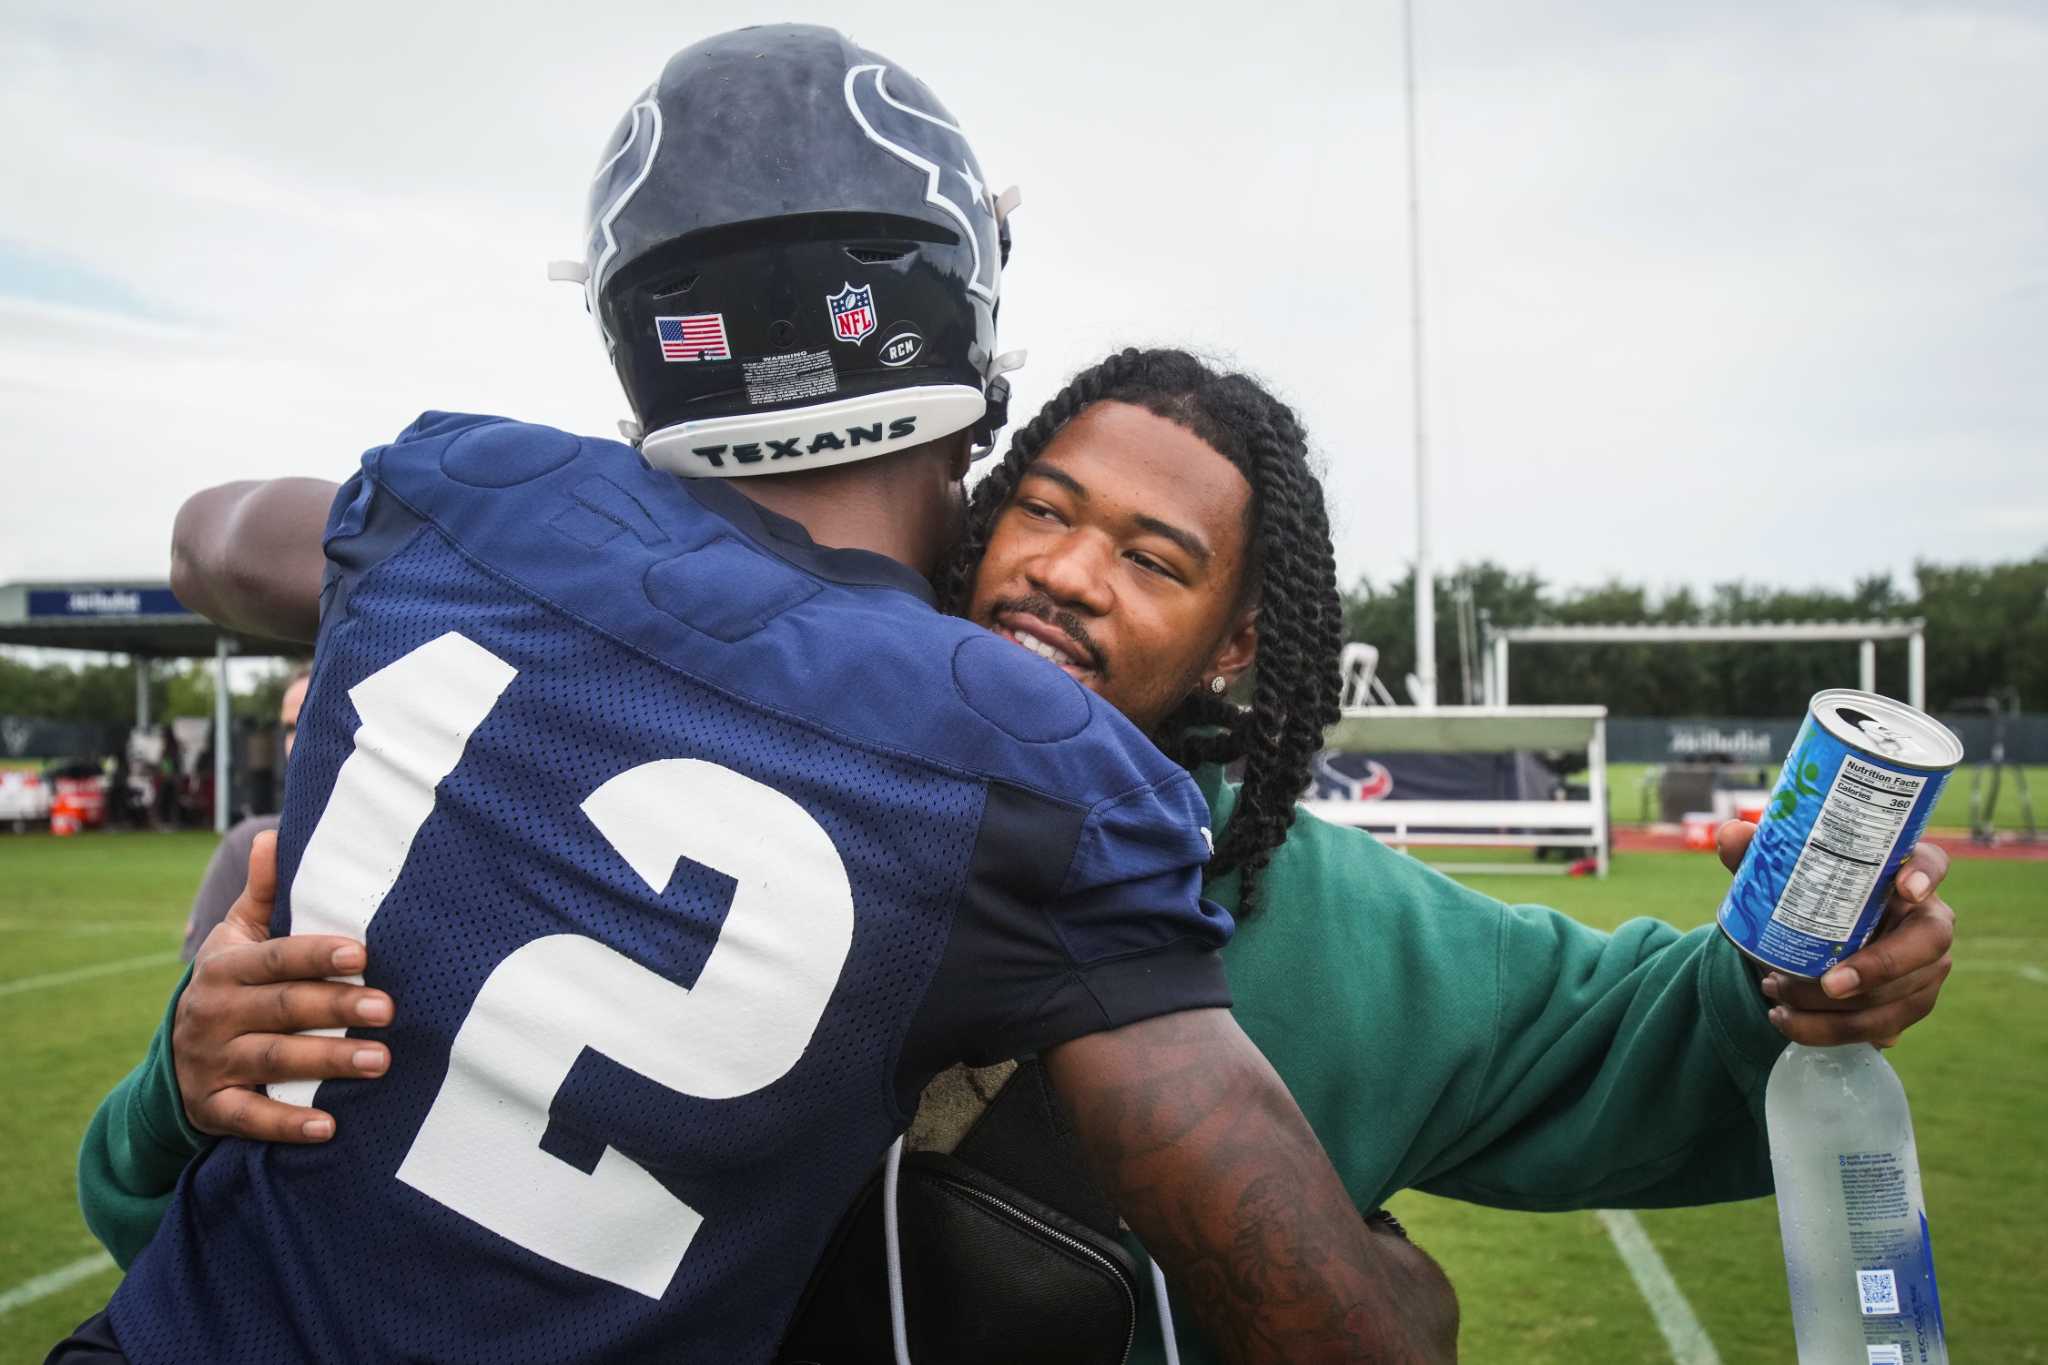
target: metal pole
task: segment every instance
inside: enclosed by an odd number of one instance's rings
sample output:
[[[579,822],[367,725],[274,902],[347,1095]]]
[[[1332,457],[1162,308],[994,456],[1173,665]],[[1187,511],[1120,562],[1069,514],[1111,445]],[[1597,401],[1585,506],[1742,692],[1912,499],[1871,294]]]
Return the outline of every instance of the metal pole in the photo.
[[[1859,647],[1859,688],[1866,692],[1876,692],[1876,648],[1874,640],[1863,640]]]
[[[1414,43],[1413,0],[1403,0],[1404,73],[1411,292],[1411,364],[1415,474],[1416,546],[1415,614],[1417,703],[1429,707],[1437,702],[1433,563],[1430,552],[1428,516],[1428,470],[1425,405],[1423,302]]]
[[[1459,705],[1471,705],[1474,701],[1471,660],[1473,645],[1471,590],[1469,584],[1461,582],[1454,593],[1454,607],[1459,656],[1461,688],[1457,699]]]
[[[1504,635],[1497,635],[1494,642],[1494,693],[1492,704],[1499,706],[1509,705],[1509,639]]]
[[[215,657],[214,778],[214,821],[216,833],[223,834],[228,830],[229,802],[229,751],[232,740],[230,725],[230,700],[227,665],[230,649],[229,640],[223,635],[216,638]]]
[[[1908,700],[1910,705],[1922,711],[1926,710],[1925,683],[1925,644],[1923,632],[1917,627],[1908,640]]]
[[[131,656],[135,672],[135,727],[142,730],[150,725],[149,667],[146,656],[136,655]]]
[[[1604,879],[1609,873],[1609,835],[1606,746],[1606,721],[1604,717],[1595,721],[1594,730],[1589,743],[1589,796],[1594,808],[1595,822],[1597,875]]]

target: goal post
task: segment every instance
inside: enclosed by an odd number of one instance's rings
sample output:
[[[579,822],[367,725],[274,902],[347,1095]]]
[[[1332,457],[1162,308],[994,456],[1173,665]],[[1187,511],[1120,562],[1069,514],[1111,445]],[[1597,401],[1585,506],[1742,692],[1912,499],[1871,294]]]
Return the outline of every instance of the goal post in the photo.
[[[1919,618],[1903,621],[1769,622],[1692,625],[1659,624],[1484,626],[1484,694],[1488,705],[1503,706],[1509,701],[1510,651],[1515,644],[1534,645],[1757,643],[1856,643],[1859,647],[1859,679],[1862,690],[1876,692],[1876,643],[1900,639],[1907,643],[1907,703],[1925,712],[1925,620]]]

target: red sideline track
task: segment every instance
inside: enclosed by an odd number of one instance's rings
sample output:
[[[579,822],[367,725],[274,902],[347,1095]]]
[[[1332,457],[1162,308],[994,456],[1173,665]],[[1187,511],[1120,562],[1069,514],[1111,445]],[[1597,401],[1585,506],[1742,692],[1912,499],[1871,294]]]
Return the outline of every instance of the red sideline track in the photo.
[[[1992,859],[2048,862],[2048,838],[2030,844],[2018,841],[2009,836],[2001,836],[2000,842],[1987,846],[1973,842],[1965,829],[1944,829],[1928,833],[1924,840],[1940,847],[1954,859]],[[1615,825],[1612,830],[1612,847],[1616,852],[1685,851],[1682,833],[1675,827]]]

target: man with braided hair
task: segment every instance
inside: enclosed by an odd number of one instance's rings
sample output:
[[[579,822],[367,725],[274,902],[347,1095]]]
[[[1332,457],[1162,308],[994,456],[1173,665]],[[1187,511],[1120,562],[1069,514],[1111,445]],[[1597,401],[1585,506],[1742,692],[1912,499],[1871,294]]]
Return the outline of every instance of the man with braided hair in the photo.
[[[1362,833],[1300,815],[1293,803],[1335,704],[1338,603],[1322,497],[1294,414],[1245,376],[1219,374],[1182,351],[1125,351],[1084,372],[1023,428],[973,498],[964,546],[938,574],[943,599],[1108,698],[1192,768],[1218,831],[1208,887],[1244,924],[1226,952],[1243,1025],[1277,1063],[1363,1212],[1410,1186],[1502,1207],[1536,1209],[1699,1203],[1767,1192],[1760,1123],[1761,1082],[1785,1036],[1816,1044],[1888,1038],[1928,1012],[1944,973],[1952,913],[1935,892],[1947,868],[1937,849],[1917,852],[1903,874],[1885,951],[1843,964],[1864,974],[1860,989],[1757,982],[1710,926],[1684,935],[1646,920],[1603,935],[1539,907],[1508,907],[1460,887]],[[948,1071],[926,1094],[911,1144],[965,1159],[1085,1222],[1101,1197],[1046,1169],[1014,1140],[1036,1079]],[[814,1287],[788,1359],[886,1360],[888,1331],[879,1282],[880,1216],[864,1206]],[[1413,1249],[1387,1259],[1419,1336],[1447,1342],[1455,1335],[1456,1304],[1435,1266]],[[258,990],[241,996],[206,986],[213,1025],[161,1040],[166,1056],[234,1033],[259,1050],[269,1027]],[[1015,1279],[934,1289],[964,1324],[995,1322],[1020,1297]],[[155,1087],[153,1129],[166,1132],[180,1121],[174,1077]],[[1025,1131],[1057,1160],[1071,1144],[1056,1122]],[[1205,1360],[1216,1347],[1181,1319],[1181,1358]],[[905,1247],[926,1274],[947,1270],[946,1246]],[[1047,1359],[1024,1332],[1000,1339],[1013,1354],[984,1359]],[[1160,1359],[1163,1337],[1146,1314],[1135,1358]],[[201,1092],[227,1080],[218,1066],[198,1064],[190,1076]],[[1748,829],[1724,828],[1723,860],[1738,860]],[[1243,784],[1226,781],[1219,764],[1243,757]],[[113,1205],[116,1191],[86,1189],[87,1207]]]
[[[1238,870],[1246,911],[1258,903],[1257,875],[1287,835],[1327,727],[1338,719],[1340,682],[1333,663],[1343,642],[1343,616],[1322,486],[1307,461],[1306,436],[1294,413],[1245,374],[1217,374],[1184,350],[1125,350],[1082,372],[1015,435],[1006,456],[974,489],[967,533],[939,580],[945,607],[1050,655],[1085,685],[1106,694],[1170,755],[1187,766],[1244,761],[1246,766],[1231,827],[1219,834],[1208,869],[1212,878]],[[1050,483],[1071,498],[1075,487],[1039,460],[1055,437],[1072,427],[1071,441],[1084,441],[1099,424],[1131,421],[1120,408],[1138,409],[1222,456],[1242,479],[1246,543],[1223,631],[1211,648],[1199,630],[1170,630],[1176,653],[1162,660],[1153,643],[1141,668],[1120,661],[1114,671],[1078,613],[1108,584],[1101,578],[1079,582],[1074,603],[1058,602],[986,557],[999,516],[1030,517],[1039,500],[1019,497],[1020,486]],[[1234,706],[1224,695],[1255,660],[1250,706]]]
[[[1239,1018],[1294,1092],[1363,1212],[1408,1187],[1514,1210],[1672,1206],[1754,1197],[1771,1191],[1761,1103],[1769,1068],[1788,1039],[1814,1045],[1889,1041],[1931,1011],[1948,968],[1954,914],[1936,893],[1948,863],[1939,848],[1922,847],[1901,870],[1882,938],[1815,983],[1756,973],[1711,922],[1686,934],[1647,919],[1601,934],[1544,907],[1501,905],[1354,830],[1315,820],[1295,806],[1336,706],[1341,615],[1322,496],[1294,413],[1245,376],[1219,374],[1180,351],[1125,351],[1082,373],[1017,433],[1004,459],[975,490],[966,539],[941,580],[946,600],[978,622],[1045,654],[1119,707],[1196,774],[1217,831],[1207,890],[1232,909],[1241,927],[1226,951]],[[1429,1269],[1411,1266],[1412,1312],[1457,1316]],[[1734,868],[1753,828],[1733,821],[1721,829],[1722,860]],[[1183,1316],[1179,1358],[1214,1358]],[[1248,667],[1254,672],[1249,707],[1224,699]],[[975,1132],[964,1144],[1006,1160],[1006,1145]],[[1241,476],[1234,499],[1216,496],[1221,465]],[[1132,1359],[1158,1360],[1160,1341],[1147,1334]],[[1240,550],[1218,533],[1234,515],[1242,527]],[[1226,781],[1220,764],[1243,760],[1242,784]]]

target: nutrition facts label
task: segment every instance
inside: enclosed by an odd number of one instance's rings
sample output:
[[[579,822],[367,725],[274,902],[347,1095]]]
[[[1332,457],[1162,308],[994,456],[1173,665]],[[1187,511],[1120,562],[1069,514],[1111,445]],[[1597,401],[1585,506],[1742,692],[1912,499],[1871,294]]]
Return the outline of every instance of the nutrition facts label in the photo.
[[[1853,929],[1929,777],[1923,774],[1895,772],[1847,754],[1818,812],[1811,833],[1773,914],[1773,919],[1816,938],[1841,940]]]

